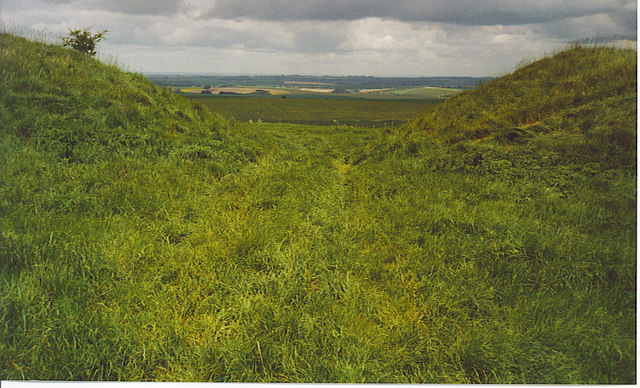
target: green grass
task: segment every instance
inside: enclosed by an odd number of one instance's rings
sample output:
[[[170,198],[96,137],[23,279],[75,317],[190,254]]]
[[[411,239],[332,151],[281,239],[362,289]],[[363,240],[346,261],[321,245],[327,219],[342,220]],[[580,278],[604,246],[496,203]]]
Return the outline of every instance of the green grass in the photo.
[[[351,125],[362,127],[373,127],[398,126],[402,124],[441,101],[436,99],[416,99],[412,100],[386,99],[365,99],[326,97],[318,96],[311,98],[295,98],[291,96],[285,99],[278,96],[272,97],[228,97],[192,96],[192,100],[214,111],[219,112],[228,118],[233,118],[240,121],[284,122],[311,125],[332,125],[336,124]]]
[[[429,98],[448,98],[454,96],[462,91],[458,89],[435,87],[426,87],[411,87],[395,88],[391,90],[384,90],[379,92],[375,92],[375,94],[388,95],[393,95],[410,97]]]
[[[636,167],[614,137],[596,137],[609,153],[591,152],[579,159],[567,149],[567,138],[585,139],[564,126],[555,126],[555,138],[533,137],[527,141],[505,142],[496,137],[458,139],[423,116],[400,130],[374,130],[341,125],[309,126],[295,124],[230,122],[183,98],[154,87],[137,75],[124,73],[68,50],[0,34],[0,103],[3,125],[0,143],[0,373],[2,380],[252,381],[257,382],[517,383],[540,384],[634,383],[636,379]],[[585,100],[589,106],[560,109],[551,116],[576,120],[570,111],[587,112],[603,129],[617,117],[636,114],[631,105]],[[464,99],[440,104],[433,111],[452,111]],[[624,118],[616,131],[630,131]],[[610,80],[593,90],[615,86]]]
[[[517,154],[527,149],[532,152],[579,162],[595,162],[613,165],[636,166],[636,117],[636,94],[637,52],[631,49],[574,46],[551,57],[543,58],[510,74],[453,97],[445,104],[416,117],[407,128],[404,134],[418,142],[438,141],[463,147],[469,146],[480,151],[492,149],[496,145],[504,151],[512,145],[522,144],[526,147],[511,147]]]

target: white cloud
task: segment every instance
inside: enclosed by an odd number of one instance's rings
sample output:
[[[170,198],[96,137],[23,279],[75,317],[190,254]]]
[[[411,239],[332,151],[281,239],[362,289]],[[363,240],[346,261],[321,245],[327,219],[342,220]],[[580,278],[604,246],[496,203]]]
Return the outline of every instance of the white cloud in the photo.
[[[436,31],[430,26],[426,26],[420,30],[412,28],[411,24],[392,20],[385,20],[378,18],[368,18],[350,22],[346,34],[347,39],[338,48],[343,51],[360,51],[364,50],[385,51],[400,51],[415,50],[417,47],[418,40],[426,39],[428,42],[434,38],[431,35]]]
[[[510,70],[524,57],[530,57],[558,47],[572,40],[597,36],[609,39],[634,37],[637,30],[635,1],[611,0],[557,1],[547,0],[529,1],[485,0],[481,1],[441,0],[397,0],[393,2],[365,0],[253,1],[164,0],[156,1],[95,0],[25,0],[9,2],[1,0],[0,15],[4,23],[15,24],[61,36],[71,28],[93,26],[94,31],[109,29],[109,33],[98,49],[105,55],[117,57],[123,64],[142,71],[216,72],[395,75],[492,75]]]

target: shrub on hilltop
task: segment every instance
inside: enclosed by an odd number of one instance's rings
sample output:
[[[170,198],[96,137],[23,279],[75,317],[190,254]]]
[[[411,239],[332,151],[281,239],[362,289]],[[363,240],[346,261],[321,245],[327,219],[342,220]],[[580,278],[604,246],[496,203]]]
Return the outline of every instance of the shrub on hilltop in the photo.
[[[69,29],[69,36],[62,38],[63,46],[70,47],[79,52],[87,54],[94,57],[96,54],[95,48],[97,43],[108,33],[108,29],[95,34],[91,34],[88,28],[81,30],[73,30]]]

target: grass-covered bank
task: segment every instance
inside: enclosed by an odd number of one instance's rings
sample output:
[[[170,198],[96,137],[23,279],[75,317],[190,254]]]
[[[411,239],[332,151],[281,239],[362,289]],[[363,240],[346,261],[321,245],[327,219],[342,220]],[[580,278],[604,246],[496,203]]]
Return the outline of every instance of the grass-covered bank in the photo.
[[[228,137],[230,127],[222,118],[167,91],[156,87],[139,75],[127,73],[82,54],[56,46],[36,43],[7,34],[0,34],[0,115],[2,122],[0,145],[0,259],[2,329],[0,343],[1,378],[58,379],[136,379],[139,346],[128,347],[128,323],[113,320],[106,298],[113,298],[133,308],[136,304],[131,297],[149,304],[148,296],[128,291],[144,289],[144,282],[135,282],[135,274],[154,272],[140,263],[156,241],[173,241],[189,231],[175,229],[173,220],[193,217],[193,197],[201,198],[209,184],[257,159],[255,151]],[[130,281],[131,289],[114,286],[116,279]],[[151,253],[149,263],[164,259]]]
[[[552,117],[567,117],[542,134],[556,137],[496,136],[457,138],[424,125],[386,133],[341,126],[303,126],[291,124],[234,124],[132,76],[67,50],[2,35],[0,102],[3,125],[0,149],[0,371],[2,379],[467,383],[631,383],[636,381],[636,169],[625,152],[633,147],[604,135],[605,152],[578,153],[562,139],[593,139],[564,124],[583,116],[559,109]],[[626,133],[636,106],[617,103],[611,112],[592,104],[588,118],[602,128],[616,122],[615,133]],[[621,96],[636,93],[624,82]],[[447,102],[437,107],[439,113],[451,108]],[[608,82],[591,89],[608,88]]]
[[[417,116],[403,131],[399,131],[382,140],[383,145],[412,143],[414,148],[429,144],[453,146],[471,153],[478,152],[489,155],[514,153],[514,159],[523,153],[537,158],[546,157],[568,163],[586,164],[595,162],[603,168],[622,167],[635,171],[637,155],[637,50],[605,47],[585,47],[576,45],[554,55],[540,59],[512,73],[455,96],[448,101],[423,114]]]
[[[506,370],[524,375],[542,373],[534,379],[540,382],[570,382],[574,373],[592,376],[581,382],[635,382],[637,234],[637,51],[602,47],[577,46],[532,63],[511,74],[458,95],[417,118],[399,130],[385,132],[357,156],[355,172],[369,171],[371,188],[392,198],[405,196],[407,218],[416,218],[394,236],[415,233],[418,246],[439,235],[431,249],[441,253],[450,277],[444,284],[448,291],[453,284],[465,284],[452,293],[457,298],[472,289],[464,306],[472,317],[484,316],[485,328],[475,320],[459,333],[473,337],[467,355],[472,361],[466,366],[484,382],[502,380],[493,376],[496,366],[510,359],[514,364]],[[432,269],[428,266],[416,272],[426,276],[425,291],[433,287]],[[490,328],[496,322],[504,322],[502,329]],[[556,369],[539,372],[546,363]],[[524,373],[520,368],[530,362],[531,369]],[[429,256],[409,261],[414,265]],[[413,216],[422,207],[425,213]]]

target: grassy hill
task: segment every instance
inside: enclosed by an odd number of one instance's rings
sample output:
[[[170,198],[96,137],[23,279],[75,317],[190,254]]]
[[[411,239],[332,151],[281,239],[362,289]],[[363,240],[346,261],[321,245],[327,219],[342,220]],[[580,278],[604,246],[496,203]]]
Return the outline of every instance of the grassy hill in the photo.
[[[108,326],[110,312],[95,313],[106,304],[104,297],[125,298],[122,289],[114,286],[115,277],[135,288],[140,286],[130,277],[143,268],[132,260],[140,259],[144,248],[160,240],[174,241],[189,233],[169,221],[193,218],[194,197],[203,200],[202,189],[257,158],[255,151],[228,136],[230,125],[219,116],[149,82],[139,75],[126,72],[69,49],[41,43],[3,33],[0,37],[0,132],[0,305],[0,376],[4,379],[24,378],[105,379],[118,377],[108,365],[118,361],[119,333]],[[126,275],[116,268],[120,259],[127,263]]]
[[[354,156],[358,168],[351,169],[369,183],[360,190],[383,221],[369,220],[373,225],[382,223],[395,230],[396,252],[419,251],[409,266],[418,277],[423,291],[432,296],[432,315],[447,320],[460,331],[446,343],[467,349],[457,354],[465,370],[482,382],[516,381],[545,382],[573,381],[571,375],[584,382],[635,381],[635,343],[636,260],[637,202],[637,94],[636,87],[637,51],[577,46],[524,66],[513,73],[456,96],[428,111],[397,131],[388,131]],[[441,313],[435,305],[447,306]]]
[[[186,154],[192,158],[197,152],[194,147],[202,146],[202,152],[229,151],[223,135],[228,126],[221,118],[164,89],[156,87],[138,74],[126,73],[114,66],[105,65],[90,57],[58,46],[36,43],[8,34],[2,34],[2,72],[0,96],[0,113],[3,118],[3,133],[32,145],[39,151],[50,151],[68,162],[91,162],[121,156],[166,156],[172,154]]]
[[[414,119],[402,133],[406,141],[442,143],[483,153],[505,152],[510,149],[518,153],[526,152],[580,162],[594,162],[618,166],[635,166],[637,142],[636,109],[636,84],[637,54],[636,50],[601,47],[585,47],[577,45],[555,55],[538,60],[507,75],[450,98],[447,102]]]
[[[2,34],[0,40],[0,375],[2,379],[172,381],[459,383],[632,383],[636,381],[636,211],[635,116],[635,52],[578,48],[548,58],[440,104],[402,129],[377,132],[345,126],[305,126],[293,124],[234,123],[131,74],[66,49]]]

